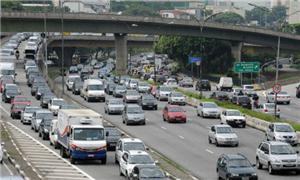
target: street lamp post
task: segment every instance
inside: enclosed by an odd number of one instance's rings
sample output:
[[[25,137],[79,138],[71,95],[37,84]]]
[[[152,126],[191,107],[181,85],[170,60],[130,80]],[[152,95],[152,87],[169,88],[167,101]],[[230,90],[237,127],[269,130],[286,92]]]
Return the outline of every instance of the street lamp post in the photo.
[[[45,53],[45,57],[44,61],[45,65],[44,63],[46,74],[46,78],[48,78],[48,68],[47,59],[48,61],[47,57],[48,59],[47,44],[47,40],[48,36],[47,29],[47,23],[46,18],[47,14],[45,13],[47,13],[46,8],[46,0],[44,0],[44,6],[45,4],[44,8],[44,12],[45,10],[44,15],[44,32],[45,36],[44,41]]]
[[[64,1],[62,0],[60,0],[61,12],[61,52],[62,50],[61,58],[61,65],[62,81],[61,83],[62,87],[62,95],[63,95],[65,90],[64,89],[64,7],[63,5]]]

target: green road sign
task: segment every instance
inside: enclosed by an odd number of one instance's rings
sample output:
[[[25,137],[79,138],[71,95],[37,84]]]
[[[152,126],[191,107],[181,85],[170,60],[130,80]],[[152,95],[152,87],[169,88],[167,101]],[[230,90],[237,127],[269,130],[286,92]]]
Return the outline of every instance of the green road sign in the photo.
[[[259,72],[260,70],[260,62],[238,62],[240,63],[235,63],[234,68],[234,72],[239,73],[244,73]]]

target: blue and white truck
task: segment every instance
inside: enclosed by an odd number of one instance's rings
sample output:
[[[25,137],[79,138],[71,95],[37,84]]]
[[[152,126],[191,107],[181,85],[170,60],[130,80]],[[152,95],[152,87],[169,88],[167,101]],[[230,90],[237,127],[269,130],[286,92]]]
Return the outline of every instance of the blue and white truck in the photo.
[[[90,159],[97,160],[101,160],[101,164],[106,164],[107,155],[107,151],[106,136],[103,125],[103,116],[94,111],[89,109],[63,109],[58,111],[58,145],[60,149],[60,155],[64,158],[70,158],[71,163],[73,164],[77,161],[82,160],[86,160]]]

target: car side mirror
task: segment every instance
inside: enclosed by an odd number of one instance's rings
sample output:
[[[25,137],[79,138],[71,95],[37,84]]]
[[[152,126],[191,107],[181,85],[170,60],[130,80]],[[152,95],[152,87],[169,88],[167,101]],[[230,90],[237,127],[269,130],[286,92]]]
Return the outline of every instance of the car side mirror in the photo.
[[[107,136],[109,136],[109,132],[107,130],[106,135]]]
[[[299,151],[296,151],[297,154],[299,154]]]
[[[150,150],[149,147],[144,148],[148,151]]]

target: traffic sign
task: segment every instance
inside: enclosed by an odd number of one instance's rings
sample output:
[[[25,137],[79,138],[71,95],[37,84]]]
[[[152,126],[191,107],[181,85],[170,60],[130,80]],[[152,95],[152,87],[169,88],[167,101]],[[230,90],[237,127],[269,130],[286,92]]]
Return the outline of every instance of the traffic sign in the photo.
[[[189,62],[189,64],[193,63],[200,62],[202,61],[202,57],[195,57],[189,56],[189,60],[188,58]]]
[[[273,87],[273,92],[277,94],[280,92],[281,92],[281,85],[279,84],[275,84]]]
[[[239,73],[244,73],[259,72],[260,70],[260,62],[238,62],[240,63],[235,63],[234,68],[234,72]]]

